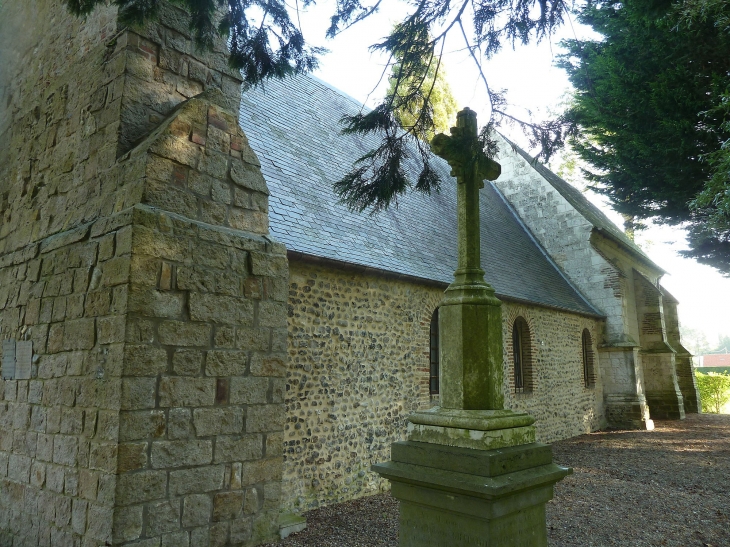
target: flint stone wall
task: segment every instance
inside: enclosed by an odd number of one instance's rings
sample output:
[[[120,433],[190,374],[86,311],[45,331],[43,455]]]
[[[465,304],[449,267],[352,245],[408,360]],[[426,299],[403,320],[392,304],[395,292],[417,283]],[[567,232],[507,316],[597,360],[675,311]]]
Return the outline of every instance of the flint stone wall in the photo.
[[[429,329],[432,315],[446,288],[290,259],[289,330],[284,441],[283,508],[297,512],[378,492],[388,487],[369,467],[390,458],[390,443],[404,439],[406,419],[411,412],[435,404],[429,393]],[[600,382],[592,388],[584,388],[581,339],[583,328],[589,328],[595,344],[601,329],[595,319],[548,309],[503,302],[503,340],[511,340],[512,323],[519,314],[529,323],[534,350],[534,391],[517,397],[508,390],[513,361],[505,344],[505,406],[529,412],[535,416],[539,441],[548,442],[588,432],[605,425]]]
[[[0,6],[0,132],[6,145],[0,153],[0,338],[33,341],[34,362],[29,380],[2,380],[0,393],[0,544],[53,546],[148,545],[162,546],[251,545],[276,534],[280,492],[286,316],[287,262],[284,248],[268,237],[268,193],[256,158],[236,122],[241,80],[227,67],[224,43],[203,54],[192,45],[185,13],[163,2],[160,22],[135,31],[118,27],[114,8],[100,8],[84,20],[71,17],[59,1],[12,1]]]

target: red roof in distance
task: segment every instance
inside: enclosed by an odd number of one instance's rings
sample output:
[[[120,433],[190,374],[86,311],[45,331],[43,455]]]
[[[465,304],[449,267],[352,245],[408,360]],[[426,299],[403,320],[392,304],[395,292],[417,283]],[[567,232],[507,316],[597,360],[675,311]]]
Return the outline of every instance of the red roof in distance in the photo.
[[[704,354],[701,367],[730,367],[730,354],[712,354],[708,355],[705,355]]]

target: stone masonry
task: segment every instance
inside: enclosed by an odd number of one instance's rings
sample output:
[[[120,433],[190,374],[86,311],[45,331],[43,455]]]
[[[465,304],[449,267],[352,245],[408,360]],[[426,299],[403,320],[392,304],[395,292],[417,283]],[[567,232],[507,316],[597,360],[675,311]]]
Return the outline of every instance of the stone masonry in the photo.
[[[687,374],[685,350],[680,346],[678,329],[671,335],[664,319],[658,321],[659,337],[665,341],[672,336],[676,346],[663,346],[664,355],[660,357],[647,336],[642,297],[637,294],[638,278],[644,279],[655,292],[661,291],[659,281],[663,272],[647,259],[598,228],[518,153],[512,151],[510,143],[503,141],[499,144],[503,151],[499,158],[504,173],[496,183],[535,237],[570,279],[594,305],[606,315],[605,330],[602,334],[596,359],[597,375],[602,378],[606,420],[614,427],[651,428],[650,407],[647,403],[647,389],[656,393],[655,406],[663,396],[665,402],[675,409],[671,412],[658,408],[652,412],[658,417],[682,417],[683,392],[696,393],[693,376]],[[664,301],[658,295],[654,313],[666,314]],[[682,392],[675,388],[679,377],[683,378]],[[676,324],[676,301],[667,305],[674,306],[674,320]],[[671,392],[674,402],[669,403],[667,397]],[[675,353],[682,354],[677,361]],[[679,373],[677,363],[683,372]]]
[[[268,192],[256,158],[236,122],[241,80],[228,68],[223,43],[212,52],[198,52],[192,44],[185,13],[164,3],[160,21],[143,29],[118,28],[115,8],[101,8],[83,21],[69,15],[59,1],[8,1],[0,6],[0,132],[6,145],[0,153],[0,339],[33,342],[32,370],[28,379],[7,378],[12,367],[3,362],[0,414],[0,545],[84,546],[111,545],[167,546],[252,545],[276,535],[281,490],[288,265],[284,247],[268,237]]]
[[[432,313],[442,298],[445,286],[422,283],[322,264],[290,259],[289,330],[284,453],[283,507],[294,512],[371,494],[388,487],[369,467],[390,458],[390,443],[405,439],[406,417],[413,411],[426,409],[436,402],[429,395],[429,329]],[[601,383],[589,388],[584,387],[581,336],[586,327],[597,341],[602,324],[595,319],[557,310],[503,301],[503,338],[510,341],[513,320],[521,316],[529,323],[533,348],[534,374],[533,391],[525,394],[513,394],[509,384],[513,365],[508,346],[504,352],[505,407],[531,413],[536,419],[539,441],[548,442],[588,432],[605,426]]]

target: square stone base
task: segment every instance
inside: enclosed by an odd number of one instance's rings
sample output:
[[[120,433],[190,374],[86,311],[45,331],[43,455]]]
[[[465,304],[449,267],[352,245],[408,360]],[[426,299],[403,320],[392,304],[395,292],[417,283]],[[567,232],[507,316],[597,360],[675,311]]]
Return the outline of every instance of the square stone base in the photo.
[[[553,485],[572,471],[553,464],[550,446],[535,443],[492,450],[481,450],[410,441],[392,444],[392,461],[372,466],[373,470],[390,480],[392,494],[401,501],[400,524],[400,547],[543,547],[547,545],[545,514],[545,505],[553,496]]]

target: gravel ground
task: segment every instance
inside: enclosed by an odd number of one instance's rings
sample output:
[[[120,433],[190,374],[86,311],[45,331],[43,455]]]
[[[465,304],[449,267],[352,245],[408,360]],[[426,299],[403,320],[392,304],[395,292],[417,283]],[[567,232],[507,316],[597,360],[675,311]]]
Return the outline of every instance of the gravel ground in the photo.
[[[730,547],[730,415],[704,415],[689,415],[685,421],[658,421],[654,432],[613,431],[593,433],[553,444],[554,459],[558,464],[573,467],[575,473],[555,486],[555,499],[547,505],[547,521],[550,547],[618,546],[637,547]],[[384,494],[314,510],[306,514],[308,525],[306,530],[268,547],[397,547],[398,501]]]

